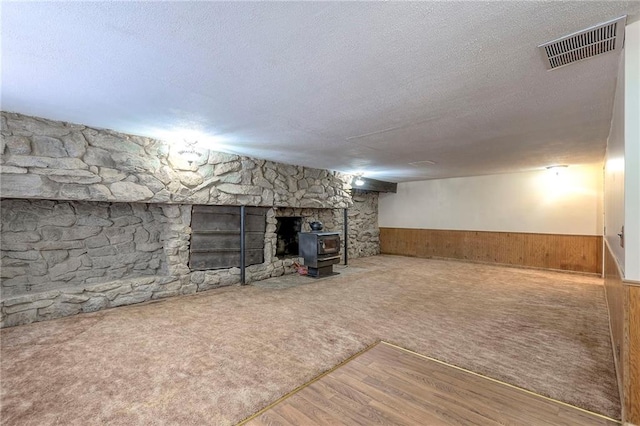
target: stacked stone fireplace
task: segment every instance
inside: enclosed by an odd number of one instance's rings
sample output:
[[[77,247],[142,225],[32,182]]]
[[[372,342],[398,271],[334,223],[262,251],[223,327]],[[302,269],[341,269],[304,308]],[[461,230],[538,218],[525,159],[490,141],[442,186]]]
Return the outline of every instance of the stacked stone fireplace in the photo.
[[[295,255],[278,255],[277,217],[300,217],[302,231],[309,231],[309,222],[322,221],[327,229],[339,231],[342,239],[344,208],[348,209],[350,258],[379,253],[377,218],[377,193],[351,193],[351,176],[330,171],[283,164],[211,151],[203,151],[200,162],[185,162],[164,142],[120,133],[3,112],[0,170],[2,268],[1,273],[0,316],[1,326],[11,326],[183,294],[188,294],[240,282],[240,268],[193,271],[189,268],[189,247],[191,235],[191,213],[194,205],[244,205],[266,207],[264,262],[246,268],[246,281],[251,282],[294,272]]]

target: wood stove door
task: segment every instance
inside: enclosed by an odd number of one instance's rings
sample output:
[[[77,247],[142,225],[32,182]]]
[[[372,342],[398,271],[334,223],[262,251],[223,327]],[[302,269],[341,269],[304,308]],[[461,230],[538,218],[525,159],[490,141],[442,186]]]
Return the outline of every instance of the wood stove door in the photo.
[[[318,255],[325,255],[330,254],[339,253],[340,249],[340,239],[338,235],[333,236],[325,236],[319,237],[318,242]]]

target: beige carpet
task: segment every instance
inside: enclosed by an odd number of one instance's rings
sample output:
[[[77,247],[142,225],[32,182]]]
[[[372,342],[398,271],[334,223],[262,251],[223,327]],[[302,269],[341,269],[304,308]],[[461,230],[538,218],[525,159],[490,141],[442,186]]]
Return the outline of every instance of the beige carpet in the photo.
[[[1,331],[1,412],[3,424],[229,424],[237,422],[379,339],[618,419],[620,411],[615,379],[602,281],[595,277],[444,261],[385,256],[357,259],[341,275],[317,281],[306,277],[289,277],[253,286],[226,288],[193,295],[7,329]]]

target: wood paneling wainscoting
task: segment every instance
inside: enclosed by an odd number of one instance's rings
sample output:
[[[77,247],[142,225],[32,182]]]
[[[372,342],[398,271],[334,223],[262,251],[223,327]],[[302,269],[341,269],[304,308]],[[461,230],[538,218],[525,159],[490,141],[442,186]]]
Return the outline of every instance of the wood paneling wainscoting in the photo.
[[[624,390],[625,398],[626,415],[625,419],[633,424],[640,425],[640,286],[636,285],[632,286],[626,286],[626,291],[629,299],[628,312],[628,322],[626,322],[628,329],[627,337],[628,339],[628,356],[626,364],[627,369],[625,373],[626,377]]]
[[[621,399],[623,403],[623,420],[630,423],[640,425],[640,284],[627,282],[623,279],[621,270],[607,243],[605,243],[605,289],[609,313],[611,333],[615,356],[616,370],[620,387]]]
[[[425,258],[448,258],[490,263],[601,274],[602,270],[602,236],[499,232],[396,228],[386,228],[380,227],[380,245],[382,254],[391,254]]]
[[[610,250],[606,242],[604,255],[605,263],[604,267],[605,285],[605,292],[609,315],[610,327],[618,384],[622,399],[623,394],[624,374],[624,370],[621,363],[623,354],[625,327],[625,287],[623,286],[617,263]]]

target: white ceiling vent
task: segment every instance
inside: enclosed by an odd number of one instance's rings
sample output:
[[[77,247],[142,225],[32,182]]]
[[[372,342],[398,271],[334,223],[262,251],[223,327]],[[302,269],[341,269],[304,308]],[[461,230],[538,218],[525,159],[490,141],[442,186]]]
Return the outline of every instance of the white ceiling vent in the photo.
[[[623,16],[614,20],[603,23],[543,44],[539,46],[544,60],[548,69],[553,69],[595,56],[604,53],[612,51],[618,51],[622,49],[626,16]]]

